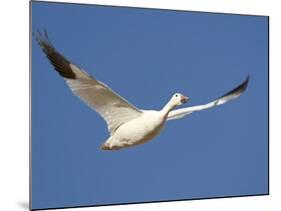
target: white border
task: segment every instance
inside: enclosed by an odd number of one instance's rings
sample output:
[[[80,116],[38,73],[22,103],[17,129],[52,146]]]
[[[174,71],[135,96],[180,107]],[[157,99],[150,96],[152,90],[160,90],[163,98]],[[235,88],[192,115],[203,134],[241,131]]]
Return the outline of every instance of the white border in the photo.
[[[1,121],[0,144],[0,163],[1,161],[0,186],[1,210],[27,210],[28,202],[28,160],[29,120],[29,56],[28,52],[29,48],[29,13],[28,9],[29,3],[27,0],[12,0],[1,3],[1,36],[0,43],[1,63],[0,94],[1,98],[0,117]],[[96,4],[173,9],[216,12],[222,12],[244,14],[270,15],[270,94],[271,98],[270,105],[270,124],[271,128],[270,132],[270,165],[271,169],[270,176],[270,196],[266,196],[203,200],[132,205],[112,206],[89,208],[76,208],[67,210],[120,210],[124,211],[133,209],[138,210],[148,209],[177,210],[187,209],[188,210],[236,210],[278,210],[281,192],[280,184],[281,172],[279,164],[281,140],[278,131],[280,127],[280,93],[279,95],[280,84],[279,80],[281,72],[280,61],[280,50],[281,28],[280,26],[281,14],[278,8],[278,1],[270,0],[265,1],[257,0],[237,0],[233,1],[225,0],[152,0],[93,0],[89,1],[83,0],[66,0],[69,2],[92,3]]]

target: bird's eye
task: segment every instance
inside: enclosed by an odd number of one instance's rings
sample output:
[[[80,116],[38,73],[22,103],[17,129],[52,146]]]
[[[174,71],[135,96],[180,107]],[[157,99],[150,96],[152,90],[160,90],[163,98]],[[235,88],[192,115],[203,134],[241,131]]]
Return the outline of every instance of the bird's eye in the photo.
[[[175,96],[178,97],[177,93]]]

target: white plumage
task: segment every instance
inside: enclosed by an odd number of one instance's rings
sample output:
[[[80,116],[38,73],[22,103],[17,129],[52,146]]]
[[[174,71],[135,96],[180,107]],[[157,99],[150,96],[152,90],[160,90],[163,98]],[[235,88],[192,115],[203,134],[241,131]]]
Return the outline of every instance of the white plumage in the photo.
[[[38,42],[43,51],[54,67],[57,72],[65,79],[72,92],[101,115],[107,124],[110,135],[101,148],[105,150],[110,150],[119,149],[144,143],[150,140],[158,134],[159,134],[166,121],[181,118],[196,111],[207,109],[223,104],[240,96],[245,90],[248,84],[249,76],[247,78],[243,83],[223,96],[207,104],[173,110],[178,106],[188,101],[188,98],[179,93],[174,94],[168,103],[160,111],[152,110],[140,110],[131,104],[103,83],[97,80],[86,72],[69,61],[57,51],[51,43],[46,32],[44,37],[39,31],[35,35]]]
[[[110,134],[112,135],[118,127],[122,124],[140,116],[142,112],[124,99],[104,84],[97,80],[92,77],[85,72],[80,70],[76,65],[70,64],[72,70],[75,75],[75,79],[65,78],[67,83],[73,92],[75,94],[83,100],[87,104],[94,109],[104,118],[107,123]]]

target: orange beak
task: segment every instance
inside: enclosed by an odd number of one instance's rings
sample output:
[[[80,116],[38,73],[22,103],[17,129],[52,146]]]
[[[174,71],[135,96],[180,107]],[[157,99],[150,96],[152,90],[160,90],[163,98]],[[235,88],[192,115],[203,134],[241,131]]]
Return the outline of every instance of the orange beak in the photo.
[[[181,98],[181,103],[185,103],[190,99],[187,97],[182,95]]]

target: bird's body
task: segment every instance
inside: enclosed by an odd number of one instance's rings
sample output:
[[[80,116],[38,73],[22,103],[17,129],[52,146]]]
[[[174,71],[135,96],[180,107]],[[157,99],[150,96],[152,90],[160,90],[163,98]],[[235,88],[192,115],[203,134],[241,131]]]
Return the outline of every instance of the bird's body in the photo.
[[[152,110],[141,110],[131,104],[103,83],[99,81],[80,68],[69,61],[57,51],[51,43],[46,32],[44,37],[39,31],[36,35],[36,39],[49,60],[56,70],[66,81],[72,92],[88,105],[100,114],[106,122],[110,136],[101,147],[101,149],[108,150],[115,150],[145,143],[159,134],[167,121],[181,118],[194,112],[212,108],[237,98],[244,92],[248,84],[249,77],[241,84],[226,94],[219,98],[206,104],[178,109],[175,108],[187,102],[190,99],[179,93],[175,93],[164,107],[160,111]]]
[[[143,109],[143,113],[138,117],[121,125],[109,139],[102,145],[102,149],[108,150],[113,149],[118,149],[132,146],[144,143],[152,139],[160,133],[165,123],[166,119],[162,111],[144,110]]]

